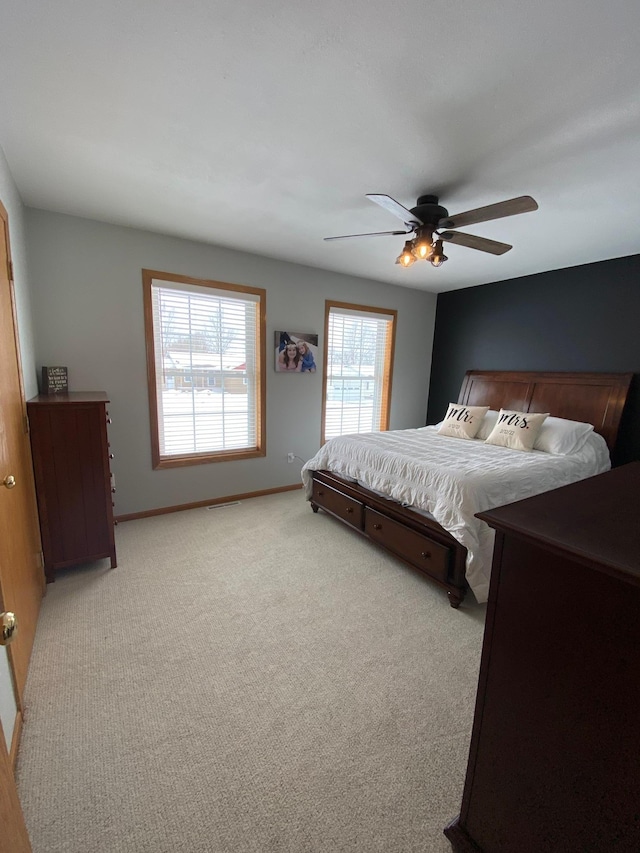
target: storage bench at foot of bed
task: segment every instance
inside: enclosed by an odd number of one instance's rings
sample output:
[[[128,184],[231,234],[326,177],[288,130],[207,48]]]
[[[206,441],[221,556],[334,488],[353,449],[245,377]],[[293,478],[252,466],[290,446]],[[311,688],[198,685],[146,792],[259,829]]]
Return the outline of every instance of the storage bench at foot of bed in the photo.
[[[313,480],[311,505],[314,512],[321,508],[378,544],[448,590],[450,605],[456,609],[461,603],[466,593],[465,569],[466,549],[435,522],[363,488],[324,471],[313,471],[312,476]]]

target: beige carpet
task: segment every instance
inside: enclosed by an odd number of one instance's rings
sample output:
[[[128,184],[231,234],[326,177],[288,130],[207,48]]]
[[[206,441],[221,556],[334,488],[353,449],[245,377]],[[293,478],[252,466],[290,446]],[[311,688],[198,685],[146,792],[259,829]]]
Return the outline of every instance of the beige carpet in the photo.
[[[443,591],[323,513],[314,514],[299,491],[248,500],[226,508],[195,510],[125,523],[116,527],[119,568],[110,571],[106,560],[61,573],[45,597],[26,693],[26,718],[18,768],[19,789],[35,853],[294,853],[450,851],[441,829],[459,810],[471,729],[485,609],[471,601],[456,613]]]

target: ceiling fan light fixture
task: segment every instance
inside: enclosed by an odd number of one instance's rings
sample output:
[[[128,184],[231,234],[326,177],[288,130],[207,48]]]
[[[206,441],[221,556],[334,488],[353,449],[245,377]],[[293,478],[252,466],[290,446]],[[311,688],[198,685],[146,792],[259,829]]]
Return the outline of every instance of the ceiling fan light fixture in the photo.
[[[434,242],[433,247],[433,252],[430,258],[431,264],[435,267],[440,267],[448,258],[444,253],[443,248],[442,241],[443,240],[439,239]]]
[[[416,256],[414,253],[412,241],[406,241],[403,250],[397,258],[396,263],[406,267],[411,266],[416,260]]]
[[[405,267],[412,266],[416,260],[427,260],[435,267],[439,267],[448,260],[443,250],[443,241],[452,242],[465,247],[494,255],[501,255],[514,248],[509,244],[450,229],[454,229],[537,210],[539,204],[530,196],[521,196],[470,210],[450,216],[447,209],[440,205],[437,195],[426,194],[419,196],[415,207],[407,208],[387,194],[366,194],[367,198],[402,221],[404,230],[398,230],[325,237],[327,241],[340,240],[349,238],[409,234],[413,235],[413,239],[408,240],[395,263]]]

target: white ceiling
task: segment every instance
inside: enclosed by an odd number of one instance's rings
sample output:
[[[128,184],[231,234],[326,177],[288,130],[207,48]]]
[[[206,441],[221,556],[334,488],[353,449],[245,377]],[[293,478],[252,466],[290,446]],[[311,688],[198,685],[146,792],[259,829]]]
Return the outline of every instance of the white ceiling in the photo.
[[[218,244],[322,268],[437,292],[640,252],[640,4],[635,0],[455,0],[447,4],[418,0],[324,0],[320,2],[177,0],[3,0],[0,37],[0,145],[26,205]],[[323,243],[324,236],[402,228],[401,222],[365,198],[365,193],[387,193],[409,208],[421,193],[436,193],[451,214],[525,194],[535,197],[539,211],[462,229],[514,245],[513,251],[499,257],[447,244],[448,263],[438,269],[421,262],[406,271],[393,263],[404,242],[400,236]]]

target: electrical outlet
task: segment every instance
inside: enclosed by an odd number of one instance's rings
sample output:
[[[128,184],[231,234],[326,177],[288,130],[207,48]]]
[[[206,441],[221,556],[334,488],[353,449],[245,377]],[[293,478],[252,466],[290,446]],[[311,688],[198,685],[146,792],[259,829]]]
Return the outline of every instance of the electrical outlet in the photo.
[[[287,459],[288,463],[293,463],[295,459],[295,454],[290,452],[290,453],[287,454]]]

